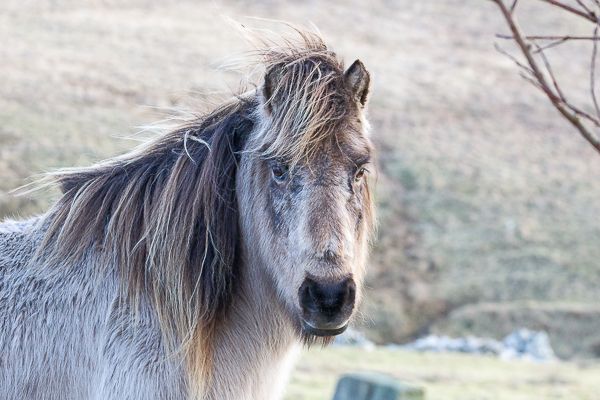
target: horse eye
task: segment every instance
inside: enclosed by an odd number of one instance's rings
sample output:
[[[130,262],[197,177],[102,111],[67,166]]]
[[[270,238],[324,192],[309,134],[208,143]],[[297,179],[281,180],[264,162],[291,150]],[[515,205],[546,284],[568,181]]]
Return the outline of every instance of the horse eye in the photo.
[[[366,171],[365,167],[361,167],[357,172],[355,175],[355,180],[358,181],[363,177]]]
[[[279,165],[275,164],[270,168],[272,169],[272,173],[275,179],[281,181],[285,179],[285,173],[284,171]]]

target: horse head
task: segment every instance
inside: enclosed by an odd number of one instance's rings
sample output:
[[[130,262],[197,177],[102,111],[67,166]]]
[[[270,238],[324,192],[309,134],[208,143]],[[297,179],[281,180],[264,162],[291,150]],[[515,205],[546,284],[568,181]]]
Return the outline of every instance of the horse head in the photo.
[[[369,84],[369,74],[358,59],[346,71],[331,52],[307,55],[298,54],[278,58],[269,65],[261,91],[257,131],[249,140],[243,156],[238,177],[238,192],[242,233],[249,258],[255,260],[274,283],[278,297],[298,330],[308,341],[317,337],[329,337],[342,333],[355,313],[361,296],[369,241],[373,228],[374,215],[368,177],[373,150],[365,117],[365,108]]]

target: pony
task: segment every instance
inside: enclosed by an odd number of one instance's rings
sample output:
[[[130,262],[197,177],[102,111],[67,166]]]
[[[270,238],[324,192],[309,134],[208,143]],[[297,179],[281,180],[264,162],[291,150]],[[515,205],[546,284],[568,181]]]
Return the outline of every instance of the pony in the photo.
[[[373,152],[366,112],[370,76],[359,59],[347,68],[316,32],[299,29],[279,47],[269,42],[257,50],[263,72],[260,84],[233,97],[211,111],[149,140],[127,154],[86,167],[57,170],[49,177],[63,192],[47,213],[25,220],[9,220],[0,225],[0,399],[80,400],[137,399],[278,399],[301,345],[327,344],[344,331],[355,315],[362,294],[367,258],[374,227],[374,208],[367,175]]]

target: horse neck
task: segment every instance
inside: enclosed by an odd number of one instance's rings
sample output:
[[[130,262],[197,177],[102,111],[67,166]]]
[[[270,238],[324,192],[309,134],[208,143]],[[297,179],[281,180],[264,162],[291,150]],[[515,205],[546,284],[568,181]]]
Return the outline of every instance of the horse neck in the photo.
[[[300,343],[286,314],[276,297],[275,289],[267,277],[261,275],[256,265],[246,265],[241,269],[246,272],[241,276],[240,289],[236,293],[231,310],[226,320],[217,332],[212,379],[209,399],[233,398],[238,399],[277,399],[282,392],[300,347]]]
[[[297,340],[293,326],[283,303],[278,297],[275,284],[270,276],[257,264],[260,260],[253,263],[248,263],[242,267],[242,274],[240,282],[240,289],[235,295],[231,312],[231,316],[228,321],[230,325],[239,325],[244,333],[244,338],[254,334],[256,342],[266,342],[270,348],[276,345],[284,347]]]

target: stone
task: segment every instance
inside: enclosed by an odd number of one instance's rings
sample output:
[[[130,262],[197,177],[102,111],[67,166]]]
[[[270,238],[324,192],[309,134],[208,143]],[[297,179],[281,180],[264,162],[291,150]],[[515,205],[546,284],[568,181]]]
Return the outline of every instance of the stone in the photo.
[[[503,339],[504,349],[500,356],[504,359],[527,359],[539,362],[554,361],[556,357],[550,343],[548,335],[545,331],[534,331],[523,328],[519,328],[507,336]]]
[[[534,331],[523,328],[519,328],[503,339],[503,341],[487,338],[480,338],[473,336],[468,336],[465,338],[451,338],[447,336],[440,336],[433,334],[420,338],[411,343],[397,347],[406,351],[461,352],[475,354],[487,354],[498,355],[501,359],[508,360],[517,359],[538,362],[545,362],[557,360],[550,343],[548,335],[545,331]]]

